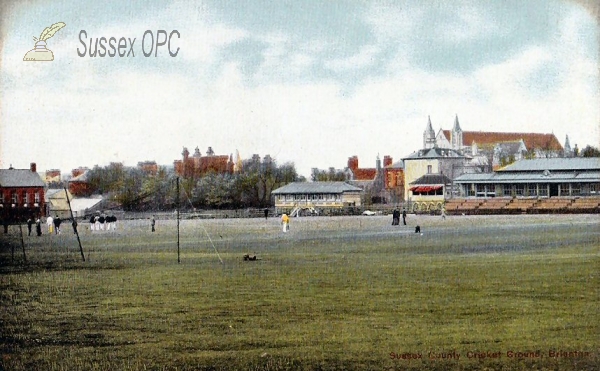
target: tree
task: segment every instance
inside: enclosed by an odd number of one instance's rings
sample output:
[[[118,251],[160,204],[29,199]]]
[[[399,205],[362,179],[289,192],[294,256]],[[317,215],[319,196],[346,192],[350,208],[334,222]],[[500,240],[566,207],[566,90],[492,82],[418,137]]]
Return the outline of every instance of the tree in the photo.
[[[213,172],[209,172],[198,180],[195,187],[192,192],[192,200],[193,204],[200,206],[220,209],[230,207],[237,204],[237,201],[235,195],[235,176],[231,174],[222,174]]]
[[[280,166],[274,160],[266,156],[261,163],[259,156],[254,156],[252,159],[244,161],[243,170],[236,179],[235,186],[240,196],[240,202],[248,206],[259,207],[265,207],[270,205],[271,199],[271,192],[275,189],[283,185],[300,180],[293,163],[286,163]]]
[[[581,156],[584,157],[600,157],[600,151],[598,148],[588,145],[581,151]]]
[[[342,170],[337,170],[333,167],[329,167],[328,171],[324,170],[321,170],[317,168],[313,168],[311,172],[311,181],[346,181],[346,173]]]

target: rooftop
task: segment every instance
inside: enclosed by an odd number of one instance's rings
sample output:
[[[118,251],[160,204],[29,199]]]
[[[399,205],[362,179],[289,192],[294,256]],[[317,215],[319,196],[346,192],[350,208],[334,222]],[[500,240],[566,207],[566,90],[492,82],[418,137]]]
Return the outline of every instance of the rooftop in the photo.
[[[339,182],[296,182],[290,183],[273,191],[272,194],[295,194],[318,193],[341,193],[350,191],[357,192],[363,191],[361,189],[344,182],[337,181]]]
[[[536,171],[542,171],[546,170],[551,171],[572,171],[576,170],[581,171],[592,171],[590,170],[600,171],[600,158],[583,158],[574,157],[570,158],[549,158],[527,159],[518,161],[498,170],[500,172]]]
[[[0,169],[0,187],[44,187],[45,183],[37,172],[33,172],[29,169]]]

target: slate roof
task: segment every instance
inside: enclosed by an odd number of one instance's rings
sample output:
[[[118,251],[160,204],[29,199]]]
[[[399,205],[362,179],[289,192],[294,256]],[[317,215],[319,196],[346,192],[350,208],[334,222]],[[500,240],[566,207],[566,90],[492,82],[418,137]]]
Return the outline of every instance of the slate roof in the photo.
[[[600,158],[580,158],[574,157],[572,158],[549,158],[527,159],[518,161],[503,168],[498,170],[503,172],[522,171],[542,171],[546,170],[553,171],[572,171],[576,170],[583,171],[592,171],[590,170],[600,171]]]
[[[272,194],[294,194],[325,193],[330,193],[337,194],[351,191],[354,192],[360,192],[362,189],[351,185],[345,182],[341,182],[298,182],[290,183],[273,191]]]
[[[501,142],[496,144],[497,149],[502,152],[508,154],[514,154],[518,152],[521,146],[521,142],[519,141],[512,141],[510,142]]]
[[[0,187],[44,187],[45,183],[37,172],[33,172],[29,169],[0,169]]]
[[[408,160],[428,158],[432,159],[439,158],[467,158],[465,156],[452,149],[435,147],[428,149],[422,149],[411,154],[403,159],[404,161]]]
[[[400,160],[392,164],[385,167],[385,168],[389,168],[404,169],[404,161]]]
[[[449,178],[442,174],[425,174],[419,178],[409,184],[414,185],[432,185],[447,184],[451,184],[451,180]]]
[[[463,174],[455,179],[453,183],[557,183],[576,182],[587,183],[600,182],[600,171],[592,172],[578,172],[572,171],[564,172],[550,172],[546,173],[541,171],[536,172],[505,172],[487,173]]]

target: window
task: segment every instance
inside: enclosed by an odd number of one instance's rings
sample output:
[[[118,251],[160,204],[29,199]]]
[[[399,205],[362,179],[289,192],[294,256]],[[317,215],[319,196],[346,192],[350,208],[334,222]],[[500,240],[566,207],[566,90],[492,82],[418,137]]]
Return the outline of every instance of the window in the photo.
[[[34,201],[35,203],[39,203],[40,201],[40,193],[38,192],[37,191],[34,195]]]
[[[467,196],[475,196],[475,185],[473,184],[469,184],[471,185],[467,185]]]
[[[4,193],[0,191],[0,203],[4,203]]]
[[[524,194],[525,186],[522,184],[516,184],[515,187],[515,195],[518,196],[523,196]]]
[[[542,196],[547,197],[548,195],[548,188],[546,184],[540,184],[539,189],[538,196]]]
[[[15,192],[12,193],[12,197],[11,199],[14,204],[18,203],[18,194]]]
[[[580,195],[581,193],[581,184],[579,183],[572,183],[571,188],[571,195]]]
[[[427,165],[427,173],[430,174],[432,173],[432,165]]]
[[[527,184],[526,187],[526,191],[528,196],[537,196],[537,185],[535,184]]]
[[[502,186],[503,190],[502,195],[505,196],[512,196],[512,186],[508,184],[506,184]]]
[[[600,194],[600,183],[596,183],[596,184],[589,184],[590,194],[595,195],[596,195]]]
[[[24,194],[23,201],[24,204],[28,204],[29,202],[29,195],[26,191]]]

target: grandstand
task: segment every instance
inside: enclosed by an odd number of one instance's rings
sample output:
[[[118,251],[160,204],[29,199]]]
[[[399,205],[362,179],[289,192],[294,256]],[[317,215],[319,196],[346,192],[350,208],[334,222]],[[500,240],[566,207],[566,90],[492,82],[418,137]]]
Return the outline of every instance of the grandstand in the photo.
[[[600,197],[563,197],[541,198],[510,198],[500,197],[483,199],[477,198],[468,198],[450,199],[445,202],[445,209],[447,214],[452,215],[471,215],[476,214],[480,215],[489,214],[517,214],[524,213],[533,214],[556,213],[600,213]]]

